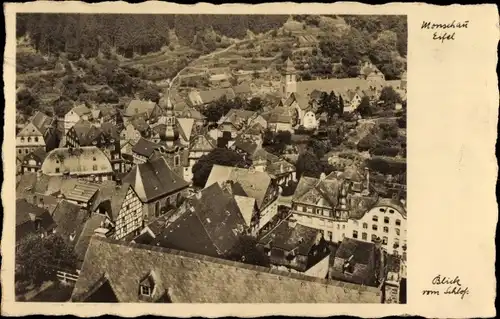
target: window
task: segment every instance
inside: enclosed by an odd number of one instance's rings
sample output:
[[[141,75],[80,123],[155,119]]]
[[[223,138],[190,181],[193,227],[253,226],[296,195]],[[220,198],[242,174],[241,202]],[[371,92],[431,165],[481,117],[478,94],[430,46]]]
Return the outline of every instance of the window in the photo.
[[[397,250],[394,250],[393,253],[394,256],[398,256],[398,254],[399,254]]]
[[[363,223],[363,227],[364,229],[368,229],[368,224],[367,223]]]
[[[358,221],[354,220],[353,222],[355,226],[358,226],[359,222],[358,224]]]
[[[358,232],[357,231],[353,231],[353,238],[358,238]]]
[[[397,219],[396,220],[395,222],[396,226],[400,226],[401,224],[401,220]]]
[[[160,216],[160,204],[161,203],[157,202],[155,204],[155,215],[156,217]]]
[[[97,165],[93,165],[93,170],[96,171],[97,169]]]
[[[375,242],[377,240],[377,236],[374,234],[372,234],[371,239],[372,242]]]
[[[362,235],[362,240],[367,240],[367,233],[363,232]]]
[[[376,215],[375,214],[372,218],[372,219],[374,222],[378,222],[378,216]]]
[[[388,211],[392,214],[395,212],[393,211],[395,210],[391,209]]]
[[[151,296],[152,292],[150,287],[143,285],[141,285],[140,288],[140,294],[143,296]]]
[[[340,224],[337,224],[337,229],[340,229]]]
[[[378,226],[374,224],[372,226],[372,230],[377,231],[378,230]]]
[[[19,149],[18,152],[20,154],[22,154],[22,149]]]
[[[346,224],[342,225],[342,229],[345,229],[345,225]]]
[[[38,139],[40,138],[36,137],[34,138],[35,142],[38,142],[40,140]]]
[[[27,141],[30,142],[31,142],[31,137],[28,137]]]
[[[96,157],[93,157],[93,161],[96,161]]]
[[[399,228],[395,228],[396,235],[398,235],[399,237],[400,233],[400,229]]]
[[[28,154],[29,152],[29,150],[27,149],[25,149],[25,154]]]
[[[386,225],[383,229],[384,234],[385,233],[388,233],[389,231],[389,229]]]
[[[60,173],[60,168],[56,168],[55,171],[56,173]]]
[[[178,155],[177,154],[174,158],[174,166],[179,166],[180,164],[180,156]]]
[[[380,208],[379,211],[381,212],[385,212],[385,209],[384,208]]]
[[[384,236],[382,242],[383,245],[387,245],[388,241],[388,237]]]
[[[329,240],[332,241],[333,237],[333,233],[330,231],[327,232]]]
[[[25,140],[25,138],[23,137],[21,137],[21,142],[24,142]]]
[[[384,223],[388,224],[389,222],[389,217],[384,217]]]

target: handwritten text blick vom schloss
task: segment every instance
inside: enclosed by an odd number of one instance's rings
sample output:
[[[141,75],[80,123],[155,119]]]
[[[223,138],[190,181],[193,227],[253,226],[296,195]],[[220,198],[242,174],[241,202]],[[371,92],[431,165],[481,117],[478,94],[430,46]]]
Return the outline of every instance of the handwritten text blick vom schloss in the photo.
[[[455,40],[455,36],[458,29],[467,29],[469,24],[469,20],[463,21],[458,21],[454,20],[449,23],[436,23],[428,21],[423,21],[422,24],[421,29],[436,30],[433,34],[433,40],[441,41],[441,43],[450,40]]]

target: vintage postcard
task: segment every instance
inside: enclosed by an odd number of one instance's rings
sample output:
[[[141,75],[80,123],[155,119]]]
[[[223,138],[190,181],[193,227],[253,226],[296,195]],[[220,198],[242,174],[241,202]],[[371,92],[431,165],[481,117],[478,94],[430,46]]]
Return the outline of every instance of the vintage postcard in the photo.
[[[375,6],[356,3],[322,4],[269,3],[265,4],[184,5],[150,1],[141,4],[38,1],[5,5],[6,35],[4,66],[5,93],[2,204],[5,211],[2,238],[2,315],[71,314],[82,317],[110,314],[129,316],[150,314],[184,317],[254,316],[275,315],[314,316],[346,315],[368,317],[409,314],[437,318],[495,317],[495,234],[498,212],[495,194],[497,167],[495,155],[499,98],[496,71],[499,30],[498,10],[495,5],[445,6],[397,3]]]

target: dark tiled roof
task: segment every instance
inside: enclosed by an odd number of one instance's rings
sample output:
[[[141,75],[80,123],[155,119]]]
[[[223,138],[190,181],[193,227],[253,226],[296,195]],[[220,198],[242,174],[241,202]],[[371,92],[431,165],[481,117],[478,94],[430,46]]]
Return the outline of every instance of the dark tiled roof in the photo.
[[[154,153],[155,149],[159,148],[161,146],[160,145],[151,141],[141,137],[137,143],[133,146],[132,150],[133,152],[143,156],[149,157]]]
[[[48,128],[49,129],[53,119],[41,112],[37,112],[33,117],[30,122],[44,135]]]
[[[162,247],[176,249],[189,252],[193,252],[208,256],[218,256],[218,250],[211,240],[199,219],[194,212],[189,211],[175,221],[166,229],[159,234],[152,244]]]
[[[319,200],[324,199],[329,206],[333,208],[337,205],[338,201],[338,197],[340,190],[341,185],[341,181],[334,179],[329,180],[327,179],[321,180],[314,178],[302,176],[297,187],[295,192],[293,196],[293,201],[306,204],[315,205],[317,204]]]
[[[144,132],[148,130],[149,129],[149,125],[142,116],[137,118],[134,118],[131,122],[132,126],[137,130],[140,132]]]
[[[100,228],[102,223],[105,221],[106,217],[104,215],[94,214],[85,222],[82,230],[74,249],[78,260],[83,261],[86,252],[90,242],[91,237],[93,236],[96,229]]]
[[[41,162],[43,162],[47,155],[47,153],[45,147],[40,147],[36,149],[32,152],[33,155],[39,159],[40,159]]]
[[[348,195],[349,211],[349,218],[354,219],[361,219],[365,214],[367,212],[375,205],[378,199],[375,197],[368,197],[356,195]]]
[[[121,243],[108,239],[93,237],[91,241],[77,282],[73,291],[72,300],[79,301],[89,295],[89,291],[104,277],[114,291],[119,302],[139,302],[140,298],[138,292],[139,284],[145,277],[154,272],[155,293],[153,301],[168,292],[171,301],[181,303],[292,303],[296,302],[311,303],[380,303],[381,294],[378,289],[337,281],[330,281],[236,262],[167,249],[149,246]]]
[[[296,253],[305,256],[307,256],[318,238],[319,230],[298,224],[291,228],[286,220],[273,230],[260,239],[259,242],[262,245],[266,245],[272,242],[271,246],[281,249],[287,252],[297,248]]]
[[[189,183],[185,181],[182,177],[174,173],[168,165],[164,158],[158,158],[135,166],[123,180],[123,182],[130,183],[139,197],[144,202],[148,202],[159,197],[171,194],[181,190],[189,186]]]
[[[153,111],[155,107],[156,103],[149,101],[135,100],[131,100],[125,111],[125,116],[129,117],[141,114],[144,114],[149,117],[149,116]]]
[[[53,218],[57,225],[56,230],[57,233],[61,234],[63,238],[70,241],[72,245],[76,244],[77,240],[78,240],[84,225],[88,217],[89,213],[81,209],[81,207],[75,204],[73,204],[65,200],[61,200],[55,210],[54,209]],[[74,237],[73,241],[69,240],[72,234]]]
[[[345,238],[340,245],[336,253],[336,257],[347,260],[352,256],[355,262],[365,265],[368,265],[371,257],[376,248],[374,243],[361,241],[349,238]]]

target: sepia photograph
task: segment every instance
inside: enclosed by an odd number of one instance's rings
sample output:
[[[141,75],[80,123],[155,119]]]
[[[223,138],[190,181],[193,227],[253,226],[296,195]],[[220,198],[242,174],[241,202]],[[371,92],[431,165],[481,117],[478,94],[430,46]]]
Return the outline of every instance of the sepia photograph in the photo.
[[[16,113],[15,296],[16,302],[123,303],[334,303],[406,304],[407,295],[407,196],[406,167],[407,51],[407,15],[291,14],[179,14],[17,13],[15,40]]]

